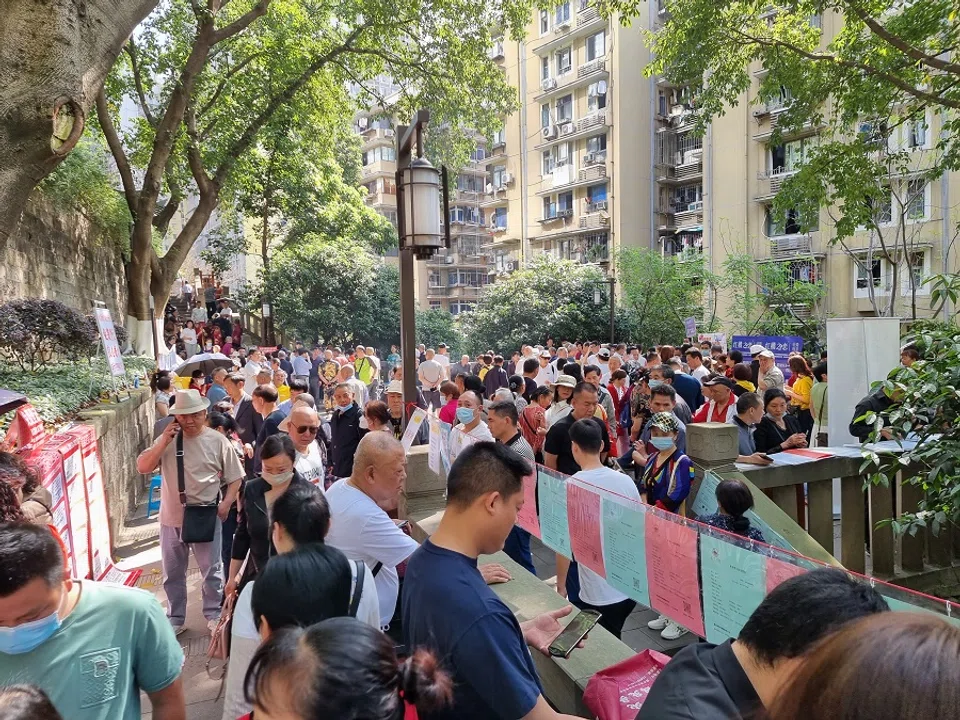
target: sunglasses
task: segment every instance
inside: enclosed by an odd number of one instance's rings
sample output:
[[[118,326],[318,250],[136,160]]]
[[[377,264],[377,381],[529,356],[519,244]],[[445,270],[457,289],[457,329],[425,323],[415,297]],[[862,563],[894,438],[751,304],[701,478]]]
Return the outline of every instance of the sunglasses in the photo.
[[[317,426],[298,426],[294,428],[298,434],[303,434],[307,433],[312,434],[316,434],[320,428]]]

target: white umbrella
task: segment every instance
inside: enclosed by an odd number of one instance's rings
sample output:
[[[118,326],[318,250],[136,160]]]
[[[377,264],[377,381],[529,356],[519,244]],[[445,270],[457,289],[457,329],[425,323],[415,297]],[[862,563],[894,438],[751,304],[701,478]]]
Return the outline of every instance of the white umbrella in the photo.
[[[190,377],[194,371],[198,370],[202,371],[205,375],[210,375],[217,367],[233,368],[233,363],[232,359],[221,353],[202,353],[196,355],[180,364],[174,371],[178,377]]]

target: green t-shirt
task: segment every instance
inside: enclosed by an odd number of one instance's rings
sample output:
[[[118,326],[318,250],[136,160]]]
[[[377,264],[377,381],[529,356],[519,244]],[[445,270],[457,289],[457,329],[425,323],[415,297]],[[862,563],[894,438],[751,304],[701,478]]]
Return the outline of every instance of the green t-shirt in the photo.
[[[373,365],[369,358],[365,357],[355,361],[355,370],[359,380],[368,386],[373,379],[374,371]]]
[[[183,652],[161,607],[152,594],[133,588],[82,581],[80,600],[57,632],[36,649],[28,653],[13,655],[0,654],[0,685],[23,683],[37,685],[45,691],[63,717],[72,720],[141,720],[140,690],[153,693],[170,686],[180,675],[184,659]]]

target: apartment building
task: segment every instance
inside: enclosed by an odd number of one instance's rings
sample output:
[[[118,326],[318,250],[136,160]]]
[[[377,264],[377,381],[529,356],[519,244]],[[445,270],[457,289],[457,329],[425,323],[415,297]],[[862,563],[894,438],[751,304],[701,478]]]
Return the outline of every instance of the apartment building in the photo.
[[[416,261],[416,295],[419,306],[424,309],[441,308],[455,315],[473,307],[483,287],[489,281],[487,252],[490,238],[480,205],[487,182],[486,157],[486,142],[478,137],[478,144],[468,165],[461,170],[456,179],[456,189],[450,198],[450,215],[451,247],[438,253],[428,261]],[[359,112],[355,118],[355,129],[361,138],[362,181],[367,191],[366,203],[397,226],[396,154],[396,123],[394,118],[374,110]],[[398,263],[395,249],[385,258],[389,262]]]
[[[641,73],[648,59],[639,24],[624,29],[615,18],[606,21],[588,0],[567,0],[549,9],[534,11],[524,42],[499,39],[489,54],[503,69],[510,84],[517,88],[522,109],[505,119],[503,130],[491,139],[487,165],[489,176],[481,204],[490,233],[490,272],[493,276],[515,270],[541,252],[608,268],[615,247],[648,244],[652,225],[649,171],[653,149],[649,132],[650,83]]]
[[[910,152],[912,174],[890,178],[891,198],[880,211],[889,222],[881,224],[885,244],[896,243],[896,226],[903,217],[905,229],[898,238],[908,244],[894,282],[894,268],[880,256],[880,239],[875,232],[861,231],[843,247],[831,242],[835,238],[830,208],[822,208],[818,217],[802,221],[794,210],[775,216],[772,202],[785,181],[794,173],[823,128],[808,126],[776,142],[772,141],[778,118],[791,102],[788,92],[764,104],[756,103],[765,70],[759,64],[752,68],[753,84],[737,105],[715,120],[702,139],[691,134],[689,94],[658,77],[654,115],[656,159],[652,181],[657,202],[656,242],[664,253],[682,260],[705,253],[710,270],[719,271],[730,253],[745,250],[761,261],[784,264],[795,283],[823,281],[827,295],[819,307],[792,306],[787,311],[804,320],[816,312],[821,318],[883,315],[895,297],[893,314],[908,317],[911,313],[911,273],[917,286],[917,316],[929,315],[929,286],[921,287],[922,281],[934,274],[960,271],[957,249],[951,249],[960,208],[960,175],[951,172],[929,183],[916,173],[930,166],[939,124],[932,112],[925,121],[902,126],[888,136],[882,129],[883,121],[866,119],[850,131],[880,138],[890,149]],[[842,29],[842,17],[831,14],[809,20],[822,28],[825,43]],[[668,17],[668,9],[662,1],[651,4],[649,24],[655,28]],[[718,298],[720,316],[730,318],[723,294]],[[772,23],[776,11],[769,10],[767,16]]]

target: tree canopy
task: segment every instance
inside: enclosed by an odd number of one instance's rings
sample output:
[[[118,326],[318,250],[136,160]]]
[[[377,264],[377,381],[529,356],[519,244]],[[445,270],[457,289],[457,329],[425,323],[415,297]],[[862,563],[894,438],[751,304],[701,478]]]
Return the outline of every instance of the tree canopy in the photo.
[[[594,305],[594,290],[605,277],[598,267],[555,258],[545,254],[535,258],[528,266],[488,286],[474,309],[460,316],[468,352],[475,354],[489,349],[504,352],[520,348],[525,343],[544,342],[551,337],[558,340],[593,339],[608,336],[607,314]]]
[[[350,120],[357,108],[379,104],[403,118],[422,105],[431,109],[433,126],[450,134],[443,145],[444,159],[454,168],[466,159],[471,145],[467,127],[489,135],[516,105],[516,94],[487,54],[497,28],[519,35],[530,10],[523,0],[500,0],[490,5],[461,0],[386,2],[382,0],[209,0],[205,3],[170,0],[153,13],[132,38],[98,102],[98,115],[122,178],[126,198],[134,218],[129,272],[130,312],[138,319],[147,318],[148,292],[162,305],[177,271],[217,205],[222,192],[263,184],[256,176],[272,143],[294,139],[307,149],[329,147],[343,123]],[[118,126],[114,119],[123,101],[135,102],[140,115],[132,124]],[[171,222],[191,192],[200,199],[191,205],[184,223],[171,230]],[[171,234],[162,257],[153,250],[153,233]],[[380,89],[387,76],[398,90],[387,98]]]

